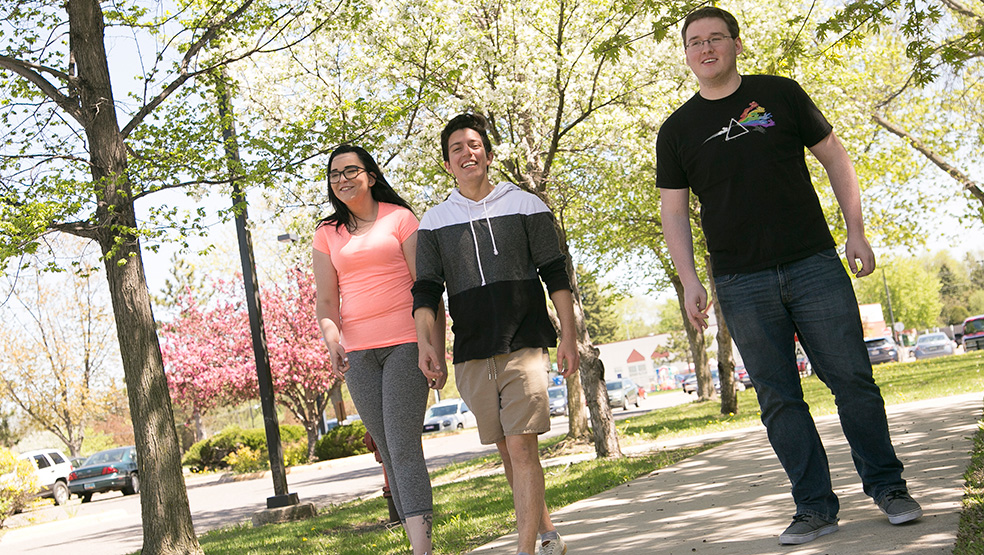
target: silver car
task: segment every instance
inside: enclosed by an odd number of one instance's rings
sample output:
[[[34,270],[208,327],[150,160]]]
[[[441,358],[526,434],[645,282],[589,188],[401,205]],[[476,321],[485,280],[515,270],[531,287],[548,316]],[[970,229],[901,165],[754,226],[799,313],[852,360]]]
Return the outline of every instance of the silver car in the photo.
[[[955,351],[954,343],[945,333],[928,333],[920,336],[917,340],[912,352],[915,358],[918,360],[941,356],[952,355]]]
[[[628,410],[628,404],[634,404],[637,408],[639,407],[638,386],[629,379],[619,378],[607,382],[607,389],[610,407],[621,407],[625,410]]]
[[[568,411],[567,396],[567,385],[548,387],[548,395],[550,407],[550,416],[563,415],[567,415]]]

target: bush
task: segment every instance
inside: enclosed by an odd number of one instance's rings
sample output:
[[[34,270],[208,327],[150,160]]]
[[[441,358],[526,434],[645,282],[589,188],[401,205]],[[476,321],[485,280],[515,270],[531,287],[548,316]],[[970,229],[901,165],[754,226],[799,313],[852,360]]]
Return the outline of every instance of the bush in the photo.
[[[307,440],[305,439],[301,441],[296,441],[284,447],[284,461],[286,467],[296,466],[305,464],[309,462]]]
[[[265,428],[243,429],[237,426],[230,426],[213,436],[192,445],[182,458],[182,464],[190,467],[195,471],[203,471],[207,469],[220,469],[230,467],[226,458],[244,446],[260,453],[261,458],[268,459]],[[290,445],[294,443],[300,438],[306,438],[306,433],[303,426],[295,425],[280,426],[281,445]]]
[[[315,446],[315,454],[320,461],[362,454],[369,452],[363,441],[366,431],[364,424],[360,421],[356,421],[351,424],[336,427],[320,438]]]
[[[20,511],[24,506],[34,498],[36,492],[40,490],[34,466],[30,461],[20,460],[8,449],[0,446],[0,528],[7,518],[16,512]]]
[[[242,445],[235,451],[226,456],[223,461],[230,467],[232,471],[239,474],[257,472],[265,469],[268,465],[268,457],[264,457],[264,453],[259,450],[253,449],[246,445]]]

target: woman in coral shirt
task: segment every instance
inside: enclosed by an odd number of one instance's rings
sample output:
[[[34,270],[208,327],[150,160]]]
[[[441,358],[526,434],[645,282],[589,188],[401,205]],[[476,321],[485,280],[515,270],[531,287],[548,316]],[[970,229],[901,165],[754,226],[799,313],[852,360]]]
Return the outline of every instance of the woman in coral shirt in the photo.
[[[316,314],[322,334],[330,352],[332,371],[345,380],[357,409],[381,453],[395,505],[416,555],[431,553],[432,494],[420,440],[429,388],[443,388],[447,370],[440,379],[427,379],[418,368],[418,354],[413,317],[411,288],[416,276],[415,260],[417,220],[408,204],[393,190],[370,154],[360,147],[342,144],[329,156],[329,197],[335,213],[320,221],[314,237],[313,263],[317,289]],[[435,325],[434,345],[444,345],[444,319]]]

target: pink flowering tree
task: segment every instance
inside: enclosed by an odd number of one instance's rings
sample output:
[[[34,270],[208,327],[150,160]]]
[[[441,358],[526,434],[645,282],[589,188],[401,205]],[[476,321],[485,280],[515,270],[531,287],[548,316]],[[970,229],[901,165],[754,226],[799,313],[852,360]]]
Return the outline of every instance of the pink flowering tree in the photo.
[[[220,282],[213,288],[219,301],[200,307],[189,293],[179,302],[181,312],[178,319],[162,327],[163,351],[171,394],[175,402],[199,415],[216,406],[236,404],[259,397],[248,319],[241,284]],[[298,419],[306,428],[309,459],[314,457],[314,448],[318,435],[317,424],[328,402],[328,392],[336,380],[331,376],[329,358],[314,315],[315,294],[313,273],[294,270],[287,286],[264,284],[261,302],[276,401]]]
[[[272,285],[264,288],[262,296],[262,306],[276,401],[291,412],[306,428],[308,443],[308,458],[313,460],[315,443],[318,437],[317,424],[329,401],[328,393],[336,380],[330,375],[330,359],[314,314],[315,300],[315,289],[313,272],[295,269],[287,286]]]
[[[200,441],[205,435],[201,417],[216,406],[236,405],[257,396],[255,368],[250,342],[250,334],[242,296],[235,293],[235,284],[219,281],[212,285],[218,301],[209,306],[204,306],[196,300],[191,290],[187,288],[177,301],[178,316],[174,321],[161,325],[161,346],[169,389],[173,402],[189,411],[194,422],[195,440]]]

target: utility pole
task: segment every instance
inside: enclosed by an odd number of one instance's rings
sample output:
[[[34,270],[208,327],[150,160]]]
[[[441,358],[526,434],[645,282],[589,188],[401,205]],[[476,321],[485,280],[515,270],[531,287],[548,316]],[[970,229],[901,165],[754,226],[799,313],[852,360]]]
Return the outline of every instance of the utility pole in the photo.
[[[227,162],[230,170],[232,189],[232,197],[246,293],[246,301],[250,323],[252,343],[254,353],[272,477],[275,496],[267,498],[267,509],[298,505],[298,495],[288,493],[285,467],[278,420],[274,400],[272,374],[270,366],[260,303],[258,282],[256,274],[251,238],[247,225],[247,200],[238,178],[241,167],[231,102],[227,88],[226,76],[224,70],[217,79],[218,107]]]

